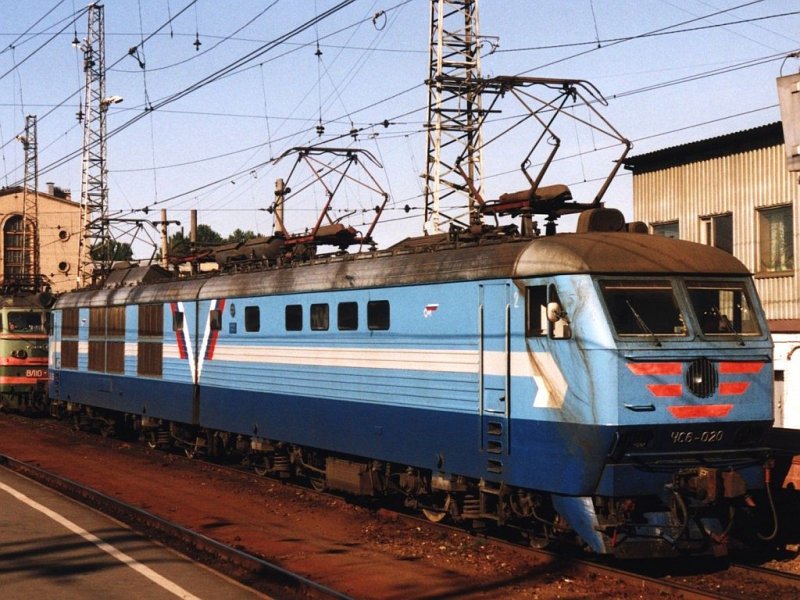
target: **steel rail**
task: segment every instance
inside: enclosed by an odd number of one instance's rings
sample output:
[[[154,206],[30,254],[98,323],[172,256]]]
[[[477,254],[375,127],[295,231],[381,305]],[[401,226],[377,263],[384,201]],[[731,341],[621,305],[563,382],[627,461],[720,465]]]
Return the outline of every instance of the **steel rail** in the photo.
[[[732,562],[730,565],[731,568],[738,569],[774,584],[790,586],[798,590],[798,595],[800,595],[800,575],[794,573],[772,569],[760,566],[746,564],[739,562]]]

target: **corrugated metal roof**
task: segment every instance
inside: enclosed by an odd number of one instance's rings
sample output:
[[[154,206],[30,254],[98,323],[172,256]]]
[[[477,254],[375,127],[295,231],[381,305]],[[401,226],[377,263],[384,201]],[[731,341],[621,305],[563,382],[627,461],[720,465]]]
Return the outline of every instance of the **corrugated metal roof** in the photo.
[[[624,162],[624,167],[635,174],[648,172],[748,151],[782,144],[784,140],[782,125],[780,121],[758,127],[667,148],[651,152],[629,157]]]

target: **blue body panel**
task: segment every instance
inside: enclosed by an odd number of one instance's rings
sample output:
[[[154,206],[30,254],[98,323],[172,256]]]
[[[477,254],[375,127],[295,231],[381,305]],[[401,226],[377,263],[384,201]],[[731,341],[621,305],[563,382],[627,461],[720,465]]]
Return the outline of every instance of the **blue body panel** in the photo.
[[[51,395],[105,408],[378,459],[517,486],[576,496],[659,493],[670,478],[669,473],[647,473],[623,461],[610,460],[621,427],[649,427],[663,452],[681,450],[668,444],[671,430],[695,424],[675,418],[667,409],[670,403],[720,405],[720,397],[694,399],[688,392],[667,402],[652,396],[646,384],[665,382],[664,376],[636,376],[627,365],[635,359],[686,363],[713,350],[717,359],[746,360],[768,353],[768,339],[749,341],[747,347],[683,340],[656,348],[647,340],[624,344],[614,338],[590,275],[567,275],[518,281],[507,279],[252,297],[204,299],[163,304],[164,356],[162,377],[137,377],[136,353],[126,354],[124,375],[87,372],[87,355],[81,351],[78,370],[61,369]],[[571,321],[572,339],[525,336],[525,286],[553,284]],[[730,425],[770,421],[769,368],[748,378],[749,389],[724,417],[705,419]],[[391,302],[390,328],[370,330],[366,310],[371,301]],[[336,323],[339,303],[358,303],[357,329],[340,331]],[[287,303],[302,306],[303,331],[286,331],[284,317]],[[137,305],[126,308],[126,342],[134,347],[137,339]],[[314,304],[329,305],[327,328],[312,329],[309,315]],[[81,308],[80,343],[88,343],[88,309]],[[721,445],[693,447],[698,451],[729,449],[734,437],[731,433]],[[248,332],[247,310],[260,313],[259,328]],[[211,310],[221,311],[221,330],[212,330],[208,317]],[[184,312],[183,329],[173,329],[173,310]],[[630,410],[643,403],[653,404],[653,411]]]

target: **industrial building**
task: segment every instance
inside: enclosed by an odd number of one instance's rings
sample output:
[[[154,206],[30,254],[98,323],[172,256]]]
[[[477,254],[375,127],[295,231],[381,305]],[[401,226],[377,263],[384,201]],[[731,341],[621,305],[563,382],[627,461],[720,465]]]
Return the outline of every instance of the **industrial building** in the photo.
[[[62,292],[76,288],[76,271],[78,263],[80,230],[80,204],[71,200],[70,192],[48,182],[46,191],[37,191],[37,209],[35,219],[28,218],[29,223],[35,222],[38,228],[39,268],[43,280],[50,285],[53,292]],[[0,262],[3,283],[10,283],[25,275],[25,261],[23,221],[24,191],[21,186],[0,188],[0,225],[2,229],[0,240]],[[35,191],[28,189],[29,197]]]

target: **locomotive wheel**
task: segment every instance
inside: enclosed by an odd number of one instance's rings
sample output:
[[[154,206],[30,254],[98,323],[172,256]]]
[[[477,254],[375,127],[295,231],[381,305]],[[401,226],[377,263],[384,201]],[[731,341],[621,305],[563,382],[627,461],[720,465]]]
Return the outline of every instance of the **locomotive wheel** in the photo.
[[[320,492],[326,490],[326,483],[325,476],[320,474],[309,474],[308,479],[309,483],[314,490]]]
[[[549,547],[553,540],[549,531],[545,528],[541,529],[537,528],[534,530],[530,530],[527,532],[528,542],[529,546],[536,549],[545,549]]]
[[[143,432],[143,436],[144,440],[149,448],[153,449],[157,449],[159,448],[157,431],[152,429],[148,429]]]
[[[441,522],[449,513],[452,502],[452,496],[448,493],[437,493],[433,499],[432,508],[423,508],[422,511],[425,517],[430,521],[436,523]]]
[[[272,462],[268,455],[260,455],[253,458],[252,462],[254,471],[257,475],[262,476],[267,476],[272,470]]]

